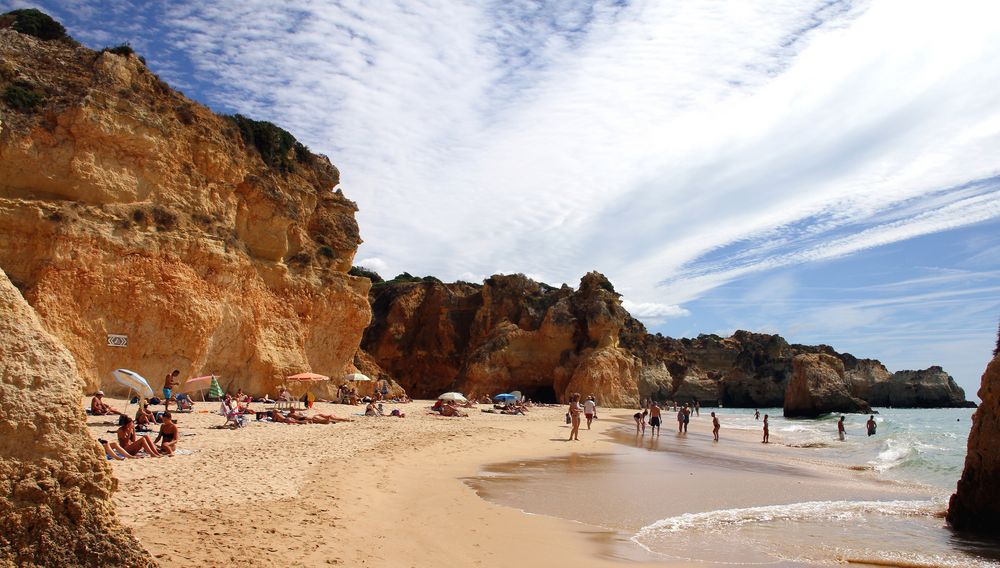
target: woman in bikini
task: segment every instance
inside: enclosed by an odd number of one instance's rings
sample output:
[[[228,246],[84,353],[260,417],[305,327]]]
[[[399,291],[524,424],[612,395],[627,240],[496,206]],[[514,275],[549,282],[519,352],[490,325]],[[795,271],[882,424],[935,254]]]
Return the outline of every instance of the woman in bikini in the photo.
[[[160,428],[158,436],[153,442],[155,444],[160,444],[159,451],[171,456],[175,454],[179,431],[177,426],[172,421],[172,415],[168,412],[164,412],[162,416],[163,423]]]
[[[129,417],[122,417],[122,424],[117,431],[118,445],[133,457],[141,451],[145,451],[149,456],[159,457],[160,455],[155,446],[146,435],[137,436],[133,419]]]

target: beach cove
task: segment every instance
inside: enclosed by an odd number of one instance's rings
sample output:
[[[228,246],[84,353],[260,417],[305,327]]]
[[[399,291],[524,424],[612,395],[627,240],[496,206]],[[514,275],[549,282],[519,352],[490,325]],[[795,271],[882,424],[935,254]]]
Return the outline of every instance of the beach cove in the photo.
[[[463,566],[554,565],[613,566],[638,562],[658,566],[704,566],[705,552],[714,561],[792,566],[806,565],[769,558],[697,527],[685,537],[702,555],[686,550],[665,557],[653,537],[639,542],[634,533],[651,519],[671,518],[683,513],[822,501],[881,501],[926,503],[942,492],[920,484],[890,483],[852,467],[808,460],[803,450],[776,442],[763,449],[756,432],[724,427],[722,442],[713,445],[707,413],[693,422],[686,439],[679,441],[669,425],[656,442],[648,432],[636,445],[629,410],[607,409],[578,442],[568,442],[563,406],[534,408],[524,417],[470,411],[469,418],[443,418],[428,412],[429,400],[388,406],[406,412],[406,419],[353,416],[360,407],[318,403],[315,411],[354,418],[352,423],[301,426],[253,422],[239,430],[216,429],[223,421],[212,403],[198,403],[194,413],[180,415],[182,456],[114,462],[118,515],[163,566],[219,566],[246,560],[277,562],[293,566],[339,565],[354,566]],[[87,417],[94,438],[114,428],[106,417]],[[624,460],[640,478],[623,477],[620,467],[609,472],[606,464]],[[572,465],[581,475],[568,476],[558,468]],[[921,509],[917,514],[935,516],[937,511]]]

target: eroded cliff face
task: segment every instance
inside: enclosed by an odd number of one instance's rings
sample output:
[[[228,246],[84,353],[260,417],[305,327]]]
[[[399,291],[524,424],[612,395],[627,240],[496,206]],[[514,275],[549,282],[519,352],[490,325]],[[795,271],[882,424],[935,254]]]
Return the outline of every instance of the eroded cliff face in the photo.
[[[869,399],[872,404],[878,406],[928,408],[971,406],[965,400],[964,390],[939,366],[933,366],[927,369],[897,371],[885,380],[872,385]]]
[[[965,400],[965,393],[939,366],[923,371],[902,371],[892,375],[881,362],[873,359],[859,359],[848,353],[840,353],[825,345],[790,344],[778,335],[738,331],[726,338],[705,334],[693,339],[679,339],[647,334],[641,324],[633,321],[622,331],[622,345],[642,360],[639,387],[641,397],[677,401],[698,400],[711,404],[716,402],[733,407],[769,407],[784,406],[789,383],[794,371],[794,359],[800,355],[826,355],[839,360],[838,372],[825,374],[829,378],[836,376],[836,385],[822,386],[826,390],[839,390],[845,384],[848,396],[866,401],[872,406],[925,407],[952,407],[973,405]]]
[[[599,273],[591,273],[583,277],[579,289],[546,287],[521,275],[489,277],[482,286],[428,282],[384,285],[372,289],[374,321],[364,337],[363,347],[415,397],[434,397],[451,388],[482,395],[517,390],[536,400],[564,401],[571,392],[595,395],[604,405],[632,405],[638,402],[639,361],[619,345],[619,334],[627,316],[609,282]]]
[[[44,330],[40,319],[0,269],[0,565],[35,566],[153,566],[153,562],[131,533],[119,524],[111,497],[117,483],[102,452],[88,434],[80,402],[81,383],[73,358],[57,339]]]
[[[845,366],[840,358],[824,353],[799,354],[793,358],[793,372],[786,389],[783,408],[785,417],[814,417],[833,412],[842,413],[870,412],[871,408],[865,401],[851,395],[851,383],[845,375]]]
[[[982,402],[973,416],[973,422],[968,441],[968,449],[964,469],[955,494],[951,497],[947,517],[948,522],[958,530],[1000,535],[1000,452],[996,443],[1000,438],[1000,356],[995,356],[981,378],[981,386],[978,394]]]
[[[166,373],[177,367],[185,377],[215,372],[224,387],[258,393],[269,391],[287,374],[309,370],[335,376],[351,372],[361,336],[369,321],[368,280],[346,275],[360,240],[352,202],[334,190],[340,175],[325,157],[293,150],[265,161],[262,154],[242,137],[237,123],[185,98],[158,79],[135,57],[96,52],[61,41],[45,42],[10,30],[0,30],[0,57],[7,65],[0,87],[17,80],[45,95],[40,107],[22,112],[0,104],[0,264],[36,311],[46,329],[62,341],[74,357],[86,390],[122,391],[110,381],[109,371],[122,366],[144,374],[157,389]],[[128,347],[109,347],[107,334],[128,335]]]

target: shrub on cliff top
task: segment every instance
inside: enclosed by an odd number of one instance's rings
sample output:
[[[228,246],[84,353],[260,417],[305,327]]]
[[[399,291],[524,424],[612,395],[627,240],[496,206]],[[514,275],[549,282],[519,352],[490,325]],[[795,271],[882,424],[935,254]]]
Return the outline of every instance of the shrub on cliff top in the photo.
[[[102,53],[106,52],[121,56],[127,57],[133,55],[135,55],[139,61],[145,65],[146,61],[143,56],[139,56],[131,46],[129,42],[125,42],[113,47],[105,47],[99,52]]]
[[[360,266],[352,266],[348,273],[353,276],[357,276],[367,278],[374,283],[379,283],[385,280],[376,272]]]
[[[307,162],[310,154],[307,148],[296,140],[292,134],[270,122],[254,120],[239,114],[226,117],[233,121],[245,143],[256,148],[264,162],[270,167],[283,172],[293,171],[295,162],[302,163]]]
[[[0,16],[0,28],[9,27],[21,33],[33,36],[43,40],[54,40],[68,38],[65,27],[45,13],[33,8],[10,11]]]
[[[6,87],[2,96],[4,102],[13,109],[24,112],[32,110],[41,104],[44,100],[44,96],[33,88],[31,85],[23,82],[17,82]]]

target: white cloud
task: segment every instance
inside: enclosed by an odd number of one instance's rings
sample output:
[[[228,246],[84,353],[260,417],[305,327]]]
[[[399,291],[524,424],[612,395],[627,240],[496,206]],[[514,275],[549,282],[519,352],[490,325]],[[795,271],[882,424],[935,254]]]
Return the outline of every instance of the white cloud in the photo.
[[[209,83],[208,102],[279,123],[341,167],[344,192],[359,203],[363,258],[376,258],[395,269],[452,279],[490,273],[495,266],[575,284],[589,270],[601,270],[638,305],[683,305],[720,285],[756,272],[834,258],[905,239],[1000,217],[1000,193],[996,157],[1000,151],[1000,4],[958,0],[946,5],[898,0],[846,1],[811,0],[694,2],[487,2],[428,0],[419,3],[221,0],[209,3],[171,2],[150,23],[172,52],[148,54],[170,79]],[[81,14],[100,3],[75,0]]]
[[[632,316],[642,321],[649,323],[661,323],[667,319],[690,316],[690,312],[682,307],[675,305],[656,303],[638,303],[623,299],[621,304]]]
[[[387,276],[384,274],[388,269],[388,264],[380,258],[374,257],[370,257],[355,261],[355,265],[380,273],[383,277]]]

